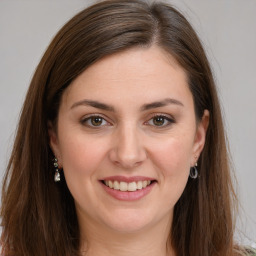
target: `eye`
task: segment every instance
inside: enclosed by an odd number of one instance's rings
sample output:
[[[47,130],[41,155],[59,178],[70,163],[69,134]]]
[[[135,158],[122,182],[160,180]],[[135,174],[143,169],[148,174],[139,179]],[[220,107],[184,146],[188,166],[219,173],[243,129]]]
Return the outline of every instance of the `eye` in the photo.
[[[90,127],[97,127],[106,126],[110,124],[102,117],[97,115],[93,115],[95,116],[91,116],[84,118],[81,122],[82,124],[87,126]]]
[[[174,123],[174,120],[171,118],[164,115],[156,115],[148,121],[147,124],[157,127],[165,127],[171,124],[172,123]]]

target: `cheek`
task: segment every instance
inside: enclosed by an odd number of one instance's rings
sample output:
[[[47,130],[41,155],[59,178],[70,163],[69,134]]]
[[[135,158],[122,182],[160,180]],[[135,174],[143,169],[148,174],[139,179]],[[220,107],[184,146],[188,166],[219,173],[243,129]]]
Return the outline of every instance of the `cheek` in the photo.
[[[75,178],[81,179],[89,175],[92,175],[104,157],[104,145],[100,145],[94,140],[89,137],[77,135],[68,137],[66,134],[65,138],[64,143],[60,145],[61,151],[61,155],[64,173],[65,173],[66,179],[70,179]]]
[[[184,143],[180,140],[173,139],[167,142],[156,150],[153,155],[155,156],[151,158],[154,160],[154,165],[157,167],[158,171],[159,188],[161,191],[164,205],[159,206],[161,207],[166,207],[170,210],[172,210],[182,194],[186,186],[188,180],[190,167],[190,147],[188,147],[188,144]]]
[[[190,162],[192,149],[190,141],[174,138],[172,139],[167,140],[159,145],[155,147],[154,148],[154,152],[150,151],[152,156],[151,158],[160,169],[163,176],[178,176],[183,174],[187,174],[190,168]]]
[[[61,153],[63,164],[63,170],[66,182],[69,189],[77,205],[82,204],[84,209],[83,201],[95,201],[95,191],[93,185],[97,179],[97,171],[100,164],[104,161],[105,149],[104,145],[99,145],[96,141],[84,136],[75,135],[69,136],[65,135],[65,140],[61,140],[66,143],[61,144]]]

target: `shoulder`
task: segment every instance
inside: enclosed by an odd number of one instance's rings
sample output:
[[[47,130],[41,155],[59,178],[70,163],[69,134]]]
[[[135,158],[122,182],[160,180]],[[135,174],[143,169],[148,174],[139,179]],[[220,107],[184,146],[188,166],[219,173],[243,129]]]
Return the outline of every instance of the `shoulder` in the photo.
[[[234,256],[256,256],[256,248],[245,246],[235,246],[234,249]]]
[[[245,255],[252,256],[256,256],[256,249],[252,248],[246,248],[246,252],[247,254]]]

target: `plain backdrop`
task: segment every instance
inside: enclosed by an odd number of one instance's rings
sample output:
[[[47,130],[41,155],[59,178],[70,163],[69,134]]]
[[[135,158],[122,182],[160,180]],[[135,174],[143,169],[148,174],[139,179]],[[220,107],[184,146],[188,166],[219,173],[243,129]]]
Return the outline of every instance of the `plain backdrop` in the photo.
[[[256,116],[256,0],[172,0],[163,2],[173,3],[192,23],[202,40],[214,72],[223,109],[225,123],[235,171],[239,185],[238,190],[242,210],[237,224],[237,238],[246,243],[253,244],[256,240]],[[0,7],[0,176],[1,180],[5,170],[12,145],[19,113],[28,87],[34,71],[42,55],[52,38],[65,22],[76,13],[94,1],[72,0],[0,0]]]

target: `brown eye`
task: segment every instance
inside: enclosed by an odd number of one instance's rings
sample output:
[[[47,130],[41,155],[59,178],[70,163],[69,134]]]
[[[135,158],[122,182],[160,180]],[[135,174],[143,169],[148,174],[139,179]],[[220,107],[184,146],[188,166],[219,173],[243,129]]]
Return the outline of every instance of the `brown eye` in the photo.
[[[82,125],[83,125],[93,128],[105,126],[109,124],[103,117],[99,116],[95,116],[97,115],[94,116],[90,116],[86,118],[81,121]]]
[[[92,117],[90,118],[91,120],[91,124],[94,126],[98,126],[102,125],[103,121],[103,118],[95,116],[96,117]]]
[[[162,115],[157,115],[153,117],[147,122],[147,124],[152,126],[155,127],[168,127],[166,126],[170,125],[175,122],[172,118]]]
[[[153,120],[154,125],[159,126],[161,126],[165,124],[166,118],[161,116],[156,116],[158,117],[154,117]]]

